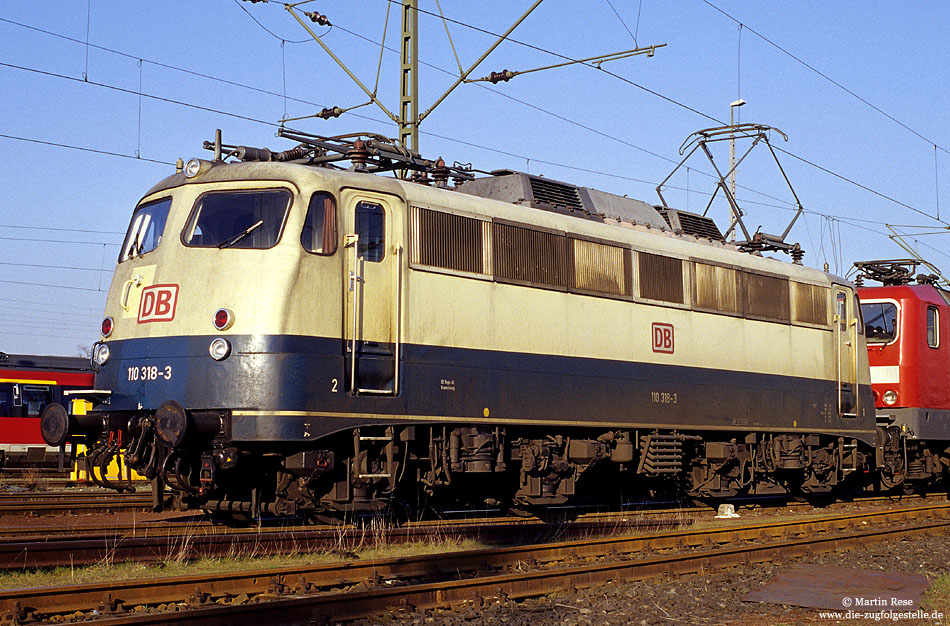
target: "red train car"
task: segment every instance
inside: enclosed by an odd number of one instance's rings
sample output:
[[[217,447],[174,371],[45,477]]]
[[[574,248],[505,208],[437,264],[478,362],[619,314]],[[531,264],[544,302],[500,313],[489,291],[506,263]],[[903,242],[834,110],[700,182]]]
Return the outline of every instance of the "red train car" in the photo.
[[[917,276],[917,284],[912,284],[916,261],[905,260],[855,263],[865,276],[880,281],[884,285],[858,288],[867,340],[872,386],[877,412],[878,423],[891,440],[885,449],[903,458],[904,475],[895,475],[892,480],[897,484],[904,481],[917,482],[937,478],[950,467],[950,336],[950,292],[938,287],[934,276]]]
[[[83,388],[87,389],[93,386],[94,375],[88,359],[68,357],[22,355],[10,355],[0,352],[0,469],[8,469],[16,467],[54,467],[58,465],[59,451],[46,445],[41,437],[39,416],[42,408],[55,401],[69,406],[68,397],[64,397],[64,390]]]

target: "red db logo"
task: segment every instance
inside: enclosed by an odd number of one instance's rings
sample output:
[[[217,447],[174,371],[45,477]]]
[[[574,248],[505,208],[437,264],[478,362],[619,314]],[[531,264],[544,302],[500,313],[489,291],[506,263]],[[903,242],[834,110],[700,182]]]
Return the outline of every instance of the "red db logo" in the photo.
[[[170,321],[174,319],[179,286],[175,284],[160,284],[145,288],[142,292],[137,322],[144,323],[162,321]]]
[[[664,323],[652,323],[653,352],[673,354],[674,350],[674,329],[673,325]]]

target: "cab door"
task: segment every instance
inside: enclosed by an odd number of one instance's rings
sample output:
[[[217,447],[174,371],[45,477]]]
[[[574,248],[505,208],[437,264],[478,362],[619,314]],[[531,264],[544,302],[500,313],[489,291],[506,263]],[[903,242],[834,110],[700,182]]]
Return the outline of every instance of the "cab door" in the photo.
[[[836,348],[837,403],[839,417],[855,417],[857,413],[857,322],[856,312],[854,306],[854,299],[850,290],[836,286],[834,290],[834,333]]]
[[[347,370],[346,374],[347,390],[354,395],[394,395],[398,393],[399,311],[401,291],[401,230],[402,200],[393,196],[354,189],[344,195],[344,213],[346,221],[346,271],[344,331]]]

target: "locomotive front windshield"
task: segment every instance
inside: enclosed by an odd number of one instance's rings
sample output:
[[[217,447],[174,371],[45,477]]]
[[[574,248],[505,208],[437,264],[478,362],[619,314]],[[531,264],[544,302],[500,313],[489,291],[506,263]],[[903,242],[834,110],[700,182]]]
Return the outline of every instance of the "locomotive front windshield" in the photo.
[[[864,320],[867,339],[868,343],[888,343],[894,340],[896,335],[898,308],[895,304],[887,302],[879,303],[861,303],[861,310]]]
[[[273,247],[279,239],[291,200],[291,194],[286,190],[264,190],[213,192],[202,195],[198,200],[187,223],[182,239],[186,246],[203,247],[260,249]]]
[[[161,241],[172,200],[167,198],[139,206],[134,212],[120,255],[119,262],[143,255],[155,249]]]

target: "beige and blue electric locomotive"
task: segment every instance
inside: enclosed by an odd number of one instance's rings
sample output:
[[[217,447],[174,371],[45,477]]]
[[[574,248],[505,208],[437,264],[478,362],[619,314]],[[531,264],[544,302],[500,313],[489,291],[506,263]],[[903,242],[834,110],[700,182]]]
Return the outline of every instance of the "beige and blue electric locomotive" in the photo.
[[[115,270],[100,341],[95,347],[96,388],[82,394],[97,404],[82,420],[51,410],[43,429],[53,446],[77,434],[110,446],[121,440],[127,464],[177,492],[181,506],[256,515],[378,510],[393,504],[429,501],[529,508],[618,497],[639,490],[666,490],[713,498],[747,494],[827,492],[850,481],[860,487],[875,481],[877,432],[860,311],[852,285],[825,272],[743,251],[727,242],[708,218],[523,173],[502,170],[483,177],[399,151],[380,138],[332,139],[289,133],[301,146],[281,153],[216,143],[215,160],[194,160],[152,188],[136,207]],[[412,173],[397,177],[379,175],[393,169]]]

